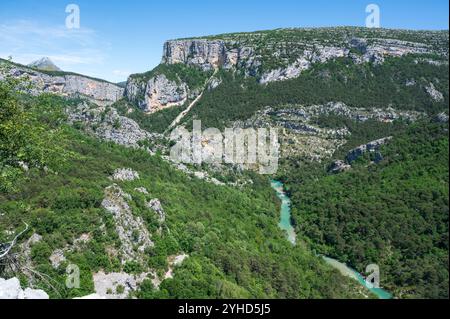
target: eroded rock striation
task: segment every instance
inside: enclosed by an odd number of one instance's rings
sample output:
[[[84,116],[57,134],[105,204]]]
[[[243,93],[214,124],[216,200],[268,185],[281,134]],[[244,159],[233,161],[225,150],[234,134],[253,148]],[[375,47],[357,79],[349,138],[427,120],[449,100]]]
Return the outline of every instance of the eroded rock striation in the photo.
[[[165,64],[175,64],[180,63],[192,66],[198,67],[205,71],[221,68],[230,69],[237,66],[249,69],[256,68],[261,64],[256,61],[255,52],[253,48],[248,46],[242,45],[235,41],[214,40],[200,39],[192,39],[188,40],[175,40],[167,41],[164,45],[164,51],[162,61]]]
[[[370,62],[376,64],[384,63],[386,57],[398,57],[408,54],[424,54],[432,52],[432,48],[427,44],[404,41],[395,39],[373,38],[368,39],[356,37],[342,41],[339,45],[322,43],[315,41],[302,40],[296,43],[289,43],[280,41],[267,43],[267,48],[261,48],[259,43],[255,41],[241,41],[225,37],[225,39],[192,39],[167,41],[164,46],[162,64],[175,64],[179,63],[200,68],[205,71],[221,68],[242,70],[248,76],[260,76],[259,83],[268,83],[276,81],[281,81],[297,77],[305,70],[309,69],[314,63],[323,63],[333,59],[346,57],[350,58],[356,63],[365,63]],[[264,54],[271,54],[273,59],[279,60],[277,64],[284,64],[284,66],[271,68],[264,65],[267,59]],[[287,50],[288,45],[296,48],[292,50]],[[292,54],[287,58],[288,51]],[[257,32],[253,37],[258,38]]]
[[[132,78],[127,84],[127,96],[129,100],[135,103],[143,110],[149,113],[153,113],[169,107],[182,105],[187,101],[188,95],[188,85],[179,81],[171,81],[163,74],[158,74],[145,83]]]

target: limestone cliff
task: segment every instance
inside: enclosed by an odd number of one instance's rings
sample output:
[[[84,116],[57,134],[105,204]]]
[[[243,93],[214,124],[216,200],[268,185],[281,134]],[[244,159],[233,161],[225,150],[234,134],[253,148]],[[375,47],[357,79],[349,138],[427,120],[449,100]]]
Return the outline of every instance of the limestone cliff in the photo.
[[[165,64],[175,64],[180,63],[201,68],[204,71],[221,68],[230,69],[234,67],[242,67],[248,70],[255,69],[261,64],[256,60],[254,49],[244,45],[240,45],[238,42],[232,41],[196,39],[190,40],[177,40],[167,41],[164,45],[164,51],[162,61]]]
[[[448,52],[436,52],[432,44],[428,43],[400,40],[406,35],[397,29],[390,32],[378,31],[374,34],[366,30],[362,31],[358,29],[323,29],[311,30],[305,29],[279,30],[240,34],[229,34],[204,38],[167,41],[164,46],[162,64],[175,64],[180,63],[201,68],[203,70],[208,70],[220,68],[241,70],[247,76],[258,76],[260,83],[266,83],[285,80],[299,76],[301,72],[310,68],[313,63],[323,63],[333,59],[345,57],[351,58],[355,63],[363,63],[370,62],[376,64],[383,63],[386,57],[398,57],[408,54],[419,54],[436,53],[448,55]],[[445,41],[445,36],[435,41]],[[390,36],[398,38],[387,38]]]
[[[169,107],[181,105],[185,103],[188,97],[188,87],[186,83],[174,81],[169,80],[164,74],[157,74],[146,82],[131,78],[127,84],[126,93],[129,100],[136,103],[141,109],[147,112],[152,113]]]
[[[194,70],[209,72],[220,69],[233,71],[248,77],[255,77],[262,84],[295,78],[318,63],[323,63],[340,58],[347,58],[357,64],[370,63],[375,65],[384,63],[387,57],[399,57],[409,54],[430,54],[448,59],[448,52],[445,48],[448,41],[448,34],[441,32],[394,30],[373,30],[362,28],[320,28],[318,29],[285,29],[247,33],[237,33],[197,38],[170,40],[164,44],[162,60],[160,66],[165,66],[166,70],[181,65]],[[186,77],[171,78],[164,72],[155,72],[149,76],[131,76],[127,82],[126,97],[140,108],[151,113],[173,106],[182,105],[188,99],[199,94],[187,82]],[[207,89],[213,89],[221,84],[220,77],[213,84]],[[428,90],[439,99],[432,89]],[[442,62],[433,60],[429,63],[440,63]]]
[[[30,82],[31,86],[29,90],[31,94],[36,95],[43,93],[52,93],[60,95],[73,97],[78,96],[86,98],[95,103],[101,105],[108,105],[113,103],[122,98],[124,93],[124,89],[114,84],[101,80],[91,78],[76,74],[61,72],[48,72],[40,71],[20,65],[10,63],[2,60],[0,62],[7,67],[0,69],[0,80],[6,75],[26,79]]]

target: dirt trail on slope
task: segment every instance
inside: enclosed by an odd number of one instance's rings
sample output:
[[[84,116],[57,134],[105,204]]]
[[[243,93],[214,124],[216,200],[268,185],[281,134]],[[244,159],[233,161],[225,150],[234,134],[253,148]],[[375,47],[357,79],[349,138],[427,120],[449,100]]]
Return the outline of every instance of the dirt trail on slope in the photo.
[[[203,89],[199,95],[190,103],[188,107],[179,114],[164,133],[165,134],[169,133],[172,129],[176,127],[181,121],[190,111],[197,103],[202,97],[210,82],[214,77],[217,74],[218,70],[216,70],[212,76],[206,81]]]

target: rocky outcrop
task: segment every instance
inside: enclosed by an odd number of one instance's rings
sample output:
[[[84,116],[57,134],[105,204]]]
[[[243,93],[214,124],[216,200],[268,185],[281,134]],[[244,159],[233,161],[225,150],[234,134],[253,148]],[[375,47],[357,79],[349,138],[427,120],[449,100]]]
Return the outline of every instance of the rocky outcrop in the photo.
[[[51,263],[53,268],[57,269],[66,259],[64,255],[64,250],[60,249],[56,249],[50,256],[49,259]]]
[[[117,181],[133,181],[139,179],[139,174],[135,171],[129,168],[122,168],[120,169],[116,169],[113,174],[111,178],[112,180]]]
[[[314,63],[323,63],[333,59],[344,57],[350,57],[357,63],[364,63],[369,62],[377,64],[382,64],[387,56],[398,57],[413,53],[417,54],[430,53],[431,49],[424,44],[393,39],[376,39],[354,38],[347,42],[342,42],[340,46],[320,44],[316,41],[310,43],[306,41],[297,43],[272,43],[264,50],[272,52],[262,53],[257,44],[245,44],[238,41],[228,39],[224,40],[218,39],[190,39],[169,41],[165,43],[162,63],[167,64],[181,63],[187,65],[198,67],[205,71],[219,68],[243,70],[246,75],[251,76],[260,75],[260,84],[285,80],[297,77],[305,70],[309,69]],[[293,45],[303,49],[294,50],[290,53],[294,55],[289,58],[295,62],[286,63],[286,66],[266,71],[260,74],[264,59],[263,54],[270,54],[274,57],[286,56],[285,45],[291,46]]]
[[[181,254],[179,255],[173,256],[169,256],[167,262],[168,260],[169,269],[164,276],[164,279],[168,279],[173,278],[174,269],[177,267],[181,266],[184,261],[190,256],[186,254]]]
[[[155,212],[158,218],[159,223],[161,224],[165,222],[166,216],[159,199],[153,199],[149,201],[147,205],[148,207],[149,208]]]
[[[379,150],[382,145],[384,145],[392,139],[392,137],[387,137],[385,138],[379,139],[360,146],[352,150],[348,153],[346,158],[347,162],[351,164],[351,163],[355,161],[366,153],[369,152],[374,152]]]
[[[54,250],[50,256],[49,259],[53,267],[53,268],[57,269],[67,260],[65,256],[66,253],[69,253],[78,252],[86,248],[86,244],[91,240],[91,235],[87,233],[83,234],[79,236],[81,237],[74,239],[72,244],[68,244],[63,247],[64,248]]]
[[[84,297],[84,299],[125,299],[129,297],[130,293],[136,291],[141,283],[146,279],[149,274],[148,273],[144,273],[137,275],[133,275],[121,272],[122,273],[111,273],[107,274],[103,272],[98,272],[93,275],[95,294]]]
[[[25,267],[23,268],[23,272],[26,277],[32,282],[34,277],[33,278],[33,274],[30,270],[28,270],[33,268],[32,258],[32,254],[31,256],[33,246],[38,243],[42,240],[42,236],[36,233],[33,233],[29,239],[23,242],[20,246],[22,261]]]
[[[115,108],[93,107],[86,103],[81,103],[75,108],[71,108],[67,110],[69,123],[76,126],[80,126],[89,133],[103,140],[113,142],[120,145],[128,147],[138,148],[143,141],[155,139],[155,135],[141,129],[135,121],[127,117],[119,115]]]
[[[116,230],[122,245],[121,251],[122,255],[121,260],[123,265],[128,261],[142,261],[145,250],[154,246],[154,243],[150,240],[151,236],[145,225],[145,224],[141,217],[134,215],[128,202],[132,199],[130,195],[126,193],[117,185],[113,185],[105,189],[105,197],[102,203],[102,207],[112,214],[114,218],[116,226]]]
[[[84,97],[97,104],[102,105],[108,105],[117,101],[123,97],[124,93],[124,89],[114,84],[104,81],[90,78],[80,75],[62,72],[48,73],[43,72],[22,66],[10,64],[3,62],[5,69],[0,68],[0,80],[7,75],[17,78],[27,79],[31,83],[31,88],[27,89],[31,94],[36,95],[44,93],[51,93],[63,96],[74,97]]]
[[[181,254],[167,257],[168,269],[160,278],[155,271],[151,270],[150,271],[132,275],[124,272],[110,273],[100,272],[93,274],[93,278],[95,293],[78,299],[125,299],[131,297],[131,293],[138,291],[139,287],[145,279],[151,280],[154,287],[158,289],[163,280],[173,278],[174,274],[175,268],[181,266],[184,261],[189,257],[187,254]]]
[[[15,277],[7,280],[0,278],[0,300],[3,299],[49,299],[48,294],[44,291],[39,289],[35,289],[27,288],[23,290],[21,287],[20,282],[18,278]]]
[[[374,157],[373,162],[378,163],[382,161],[383,157],[379,151],[382,145],[384,145],[393,138],[391,137],[387,137],[382,139],[376,140],[363,145],[361,145],[354,149],[348,152],[346,157],[346,161],[340,160],[333,161],[328,168],[328,172],[333,174],[337,174],[342,173],[351,169],[352,167],[352,163],[354,162],[365,154],[369,152],[374,153]]]
[[[261,64],[256,61],[255,50],[251,47],[240,44],[234,41],[212,40],[206,39],[188,39],[186,40],[175,40],[167,41],[164,45],[164,49],[162,63],[167,64],[174,64],[181,63],[187,65],[198,67],[205,71],[221,68],[230,69],[239,66],[249,69],[257,67]]]
[[[268,72],[263,74],[260,80],[260,83],[264,84],[269,82],[282,81],[298,77],[303,71],[308,69],[315,63],[323,63],[328,61],[332,59],[348,56],[349,50],[345,48],[334,47],[320,46],[321,47],[316,47],[309,50],[305,50],[302,55],[298,57],[296,61],[284,68],[279,68]]]
[[[353,38],[350,42],[350,46],[358,51],[361,54],[349,54],[349,56],[353,58],[356,63],[363,63],[370,62],[376,64],[380,64],[384,62],[386,57],[400,57],[407,54],[425,54],[431,52],[431,48],[425,44],[394,39],[382,39],[372,38],[368,39],[360,38]]]
[[[212,77],[209,82],[208,85],[208,90],[212,91],[213,90],[216,88],[222,83],[222,79],[216,77]]]
[[[449,115],[443,112],[444,113],[441,113],[437,115],[433,118],[433,121],[436,123],[447,123],[448,125],[449,121]]]
[[[299,106],[294,108],[277,110],[278,111],[267,110],[266,113],[290,120],[296,120],[310,122],[319,116],[323,116],[336,115],[351,119],[360,122],[364,122],[371,119],[381,122],[392,122],[399,119],[411,122],[417,121],[421,117],[425,116],[425,114],[415,111],[405,111],[399,110],[389,107],[384,109],[372,108],[361,108],[351,107],[341,102],[330,102],[325,104],[317,105]]]
[[[145,195],[148,195],[149,194],[148,190],[144,187],[140,187],[133,189],[137,192],[141,193]]]
[[[428,86],[425,87],[426,92],[430,95],[431,99],[436,102],[440,102],[444,100],[444,98],[443,94],[436,89],[433,83],[430,82]]]
[[[187,84],[180,81],[171,81],[163,74],[157,74],[146,82],[141,79],[138,79],[130,77],[126,89],[126,95],[129,101],[134,103],[142,110],[148,113],[153,113],[170,107],[182,105],[187,101],[190,92]]]
[[[350,169],[351,169],[351,165],[348,164],[341,160],[336,160],[338,161],[334,161],[330,166],[328,171],[334,174],[341,173]]]
[[[298,77],[302,71],[309,69],[311,65],[310,61],[303,57],[296,60],[297,61],[285,68],[279,68],[268,72],[262,75],[262,76],[259,82],[263,84],[277,81],[281,81],[290,79]]]

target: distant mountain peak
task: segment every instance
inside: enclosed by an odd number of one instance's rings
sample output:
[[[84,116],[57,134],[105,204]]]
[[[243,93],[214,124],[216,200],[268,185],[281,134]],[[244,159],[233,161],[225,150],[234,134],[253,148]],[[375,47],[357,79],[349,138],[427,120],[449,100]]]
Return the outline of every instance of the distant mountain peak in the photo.
[[[37,69],[47,71],[63,71],[53,63],[50,58],[46,57],[44,57],[40,59],[29,64],[28,66]]]

